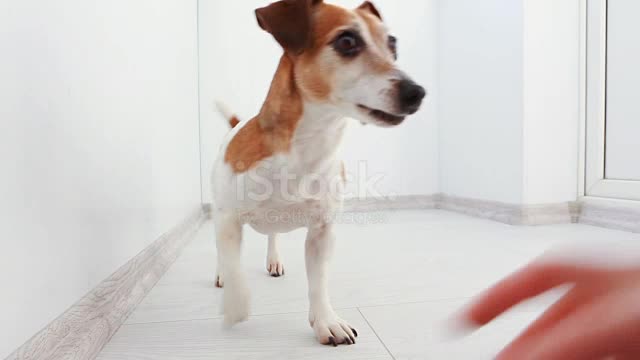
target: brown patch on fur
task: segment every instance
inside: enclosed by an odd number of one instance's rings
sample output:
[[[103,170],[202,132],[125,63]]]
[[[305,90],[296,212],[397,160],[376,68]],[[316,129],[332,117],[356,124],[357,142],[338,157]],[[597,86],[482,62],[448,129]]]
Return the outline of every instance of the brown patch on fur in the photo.
[[[385,35],[379,26],[379,20],[366,9],[358,9],[355,14],[347,9],[313,0],[312,25],[312,38],[308,48],[299,54],[286,48],[273,81],[268,95],[259,115],[248,122],[236,135],[229,144],[225,156],[225,162],[229,164],[235,173],[242,173],[253,169],[260,161],[279,153],[286,153],[290,151],[293,136],[303,112],[303,98],[310,98],[316,101],[327,101],[332,93],[333,74],[340,64],[332,62],[320,61],[318,57],[337,34],[337,29],[344,28],[356,23],[357,16],[362,17],[369,27],[377,42]],[[394,65],[384,59],[373,59],[370,65],[379,72],[390,71]],[[346,174],[343,167],[343,177],[346,182]],[[265,27],[264,18],[261,26]]]
[[[247,123],[238,133],[231,142],[228,147],[225,156],[225,162],[229,164],[235,173],[240,173],[245,172],[254,167],[256,163],[265,158],[270,156],[272,152],[262,140],[265,131],[260,126],[256,117]]]
[[[307,66],[308,71],[302,72],[299,76],[300,81],[306,95],[316,100],[323,101],[328,99],[332,90],[328,76],[329,72],[320,71],[313,66]]]
[[[347,26],[354,23],[355,18],[351,12],[343,8],[328,4],[321,4],[316,7],[313,16],[313,45],[311,51],[307,53],[313,56],[321,49],[325,47],[331,41],[336,29]]]
[[[240,120],[235,116],[233,116],[229,121],[229,126],[230,124],[231,128],[235,128],[236,126],[240,124]]]
[[[296,54],[301,53],[308,48],[311,40],[311,15],[314,5],[318,1],[300,0],[281,0],[259,9],[255,11],[257,20],[260,27],[264,30],[272,34],[275,39],[283,48],[291,53]]]
[[[344,184],[345,182],[345,185],[347,181],[346,172],[345,164],[343,161],[341,164],[341,176]]]
[[[369,63],[375,73],[385,73],[393,70],[394,68],[391,51],[388,46],[388,36],[380,25],[381,25],[381,19],[376,15],[371,13],[369,8],[360,8],[356,9],[356,12],[361,19],[365,22],[376,46],[390,56],[388,58],[376,56],[368,57]]]
[[[242,173],[253,169],[260,161],[279,153],[289,152],[291,146],[292,138],[303,111],[303,104],[294,79],[294,67],[292,61],[287,55],[283,55],[275,75],[268,95],[259,115],[248,122],[236,135],[230,143],[226,151],[225,160],[232,168],[235,173]]]
[[[321,3],[314,8],[313,19],[313,36],[311,48],[304,52],[297,60],[296,66],[298,70],[297,75],[300,85],[306,95],[318,101],[323,101],[328,99],[332,91],[332,75],[335,69],[331,67],[338,65],[332,63],[328,64],[317,61],[319,54],[333,39],[335,35],[336,29],[344,27],[353,23],[355,19],[354,15],[345,9],[332,5]]]
[[[358,15],[366,24],[374,40],[379,45],[386,43],[386,35],[380,26],[382,20],[371,13],[368,9],[359,8],[355,10]]]
[[[382,17],[380,13],[373,3],[369,1],[365,1],[363,4],[358,7],[358,10],[364,10],[372,14],[381,20],[382,20]]]

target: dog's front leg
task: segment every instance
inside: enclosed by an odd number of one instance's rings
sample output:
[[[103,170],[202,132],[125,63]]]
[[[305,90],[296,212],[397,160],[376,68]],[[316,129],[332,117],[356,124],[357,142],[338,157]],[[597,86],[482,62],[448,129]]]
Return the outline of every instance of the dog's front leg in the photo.
[[[222,282],[222,276],[224,276],[224,289],[223,302],[224,320],[226,326],[231,326],[248,319],[249,313],[249,292],[248,288],[241,264],[242,225],[234,212],[221,212],[215,215],[219,269],[218,281]]]
[[[347,322],[339,318],[335,313],[330,303],[328,291],[328,266],[335,238],[331,224],[324,223],[310,228],[306,242],[306,262],[309,287],[310,315],[310,323],[319,342],[325,345],[354,344],[358,333]]]

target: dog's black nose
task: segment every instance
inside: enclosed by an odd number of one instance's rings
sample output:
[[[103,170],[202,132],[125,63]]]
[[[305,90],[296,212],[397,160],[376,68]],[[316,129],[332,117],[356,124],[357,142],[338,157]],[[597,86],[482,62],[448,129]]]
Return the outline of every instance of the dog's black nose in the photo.
[[[398,83],[399,89],[400,105],[402,110],[408,114],[412,114],[418,111],[426,94],[426,90],[421,86],[417,84],[411,80],[406,79]]]

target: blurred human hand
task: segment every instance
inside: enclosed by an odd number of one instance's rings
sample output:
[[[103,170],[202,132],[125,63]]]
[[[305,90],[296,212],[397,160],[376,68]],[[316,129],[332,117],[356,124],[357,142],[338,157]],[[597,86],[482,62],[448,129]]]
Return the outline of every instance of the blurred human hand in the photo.
[[[463,320],[477,328],[488,324],[507,310],[524,301],[563,285],[573,285],[568,293],[551,307],[498,355],[497,360],[625,360],[640,359],[640,261],[634,264],[594,263],[573,259],[546,256],[536,261],[502,281],[475,300],[462,314]]]

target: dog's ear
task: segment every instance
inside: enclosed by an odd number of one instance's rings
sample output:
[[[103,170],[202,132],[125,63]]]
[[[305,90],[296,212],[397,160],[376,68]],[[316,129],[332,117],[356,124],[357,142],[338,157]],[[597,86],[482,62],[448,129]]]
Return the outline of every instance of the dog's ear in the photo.
[[[272,34],[276,41],[287,51],[295,54],[299,54],[311,46],[312,38],[312,11],[314,6],[322,2],[322,0],[281,0],[266,7],[260,8],[255,11],[257,20],[260,27],[264,30]]]
[[[358,7],[358,9],[361,9],[371,13],[372,14],[382,20],[382,17],[380,13],[373,3],[369,1],[365,1],[363,4]]]

